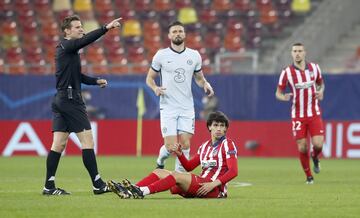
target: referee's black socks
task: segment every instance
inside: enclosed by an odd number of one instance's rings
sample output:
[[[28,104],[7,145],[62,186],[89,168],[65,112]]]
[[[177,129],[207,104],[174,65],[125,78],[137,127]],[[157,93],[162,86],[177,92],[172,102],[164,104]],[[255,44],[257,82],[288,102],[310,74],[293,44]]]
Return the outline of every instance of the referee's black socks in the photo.
[[[61,153],[56,152],[52,150],[50,150],[50,152],[48,154],[46,164],[46,171],[47,169],[46,175],[45,188],[48,189],[54,189],[55,187],[55,176],[58,165],[61,155]]]
[[[83,162],[90,176],[94,187],[96,188],[100,188],[104,185],[104,181],[101,178],[98,172],[96,159],[94,149],[82,149],[82,156]]]

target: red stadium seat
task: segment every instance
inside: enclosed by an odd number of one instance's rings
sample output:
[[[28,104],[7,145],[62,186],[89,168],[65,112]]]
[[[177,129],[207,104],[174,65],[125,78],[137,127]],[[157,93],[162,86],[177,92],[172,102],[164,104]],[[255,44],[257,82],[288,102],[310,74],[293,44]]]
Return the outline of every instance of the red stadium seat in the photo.
[[[186,45],[187,47],[197,50],[203,47],[203,42],[202,44],[203,40],[201,34],[197,33],[189,33],[187,34]]]
[[[226,32],[232,34],[237,34],[242,35],[244,31],[244,27],[241,21],[240,21],[231,20],[227,22]]]
[[[145,34],[144,35],[145,38],[149,37],[150,38],[154,36],[161,36],[161,27],[158,21],[150,20],[146,20],[142,22],[143,26],[143,29]]]
[[[7,0],[0,0],[0,12],[9,11],[15,10],[14,9],[13,5],[12,3],[14,2]]]
[[[43,23],[42,27],[41,28],[42,34],[49,36],[56,36],[60,34],[59,29],[60,31],[60,28],[57,22],[51,22],[47,23]]]
[[[244,51],[244,46],[241,39],[241,36],[237,34],[228,34],[225,36],[224,43],[224,47],[227,51],[234,52],[240,52]]]
[[[15,3],[15,5],[14,6],[17,11],[21,13],[20,14],[24,12],[32,9],[32,6],[29,0],[16,0]]]
[[[104,55],[104,49],[102,47],[98,46],[88,46],[86,50],[86,60],[91,63],[100,63],[106,59]]]
[[[116,18],[116,14],[114,10],[110,9],[111,10],[105,10],[97,13],[97,19],[100,24],[104,24],[109,22],[115,19]]]
[[[138,63],[140,61],[145,60],[144,53],[144,48],[141,46],[131,46],[127,47],[128,59],[130,63]]]
[[[111,10],[113,10],[112,1],[110,0],[95,0],[94,3],[94,10],[99,13],[104,12]]]
[[[63,10],[58,12],[57,11],[57,15],[56,13],[58,20],[63,20],[65,17],[73,15],[75,13],[71,10]]]
[[[37,12],[44,12],[49,11],[53,12],[52,7],[51,9],[51,4],[50,0],[35,0],[33,1],[34,3],[34,7]],[[62,1],[66,1],[68,0],[64,0]]]
[[[173,9],[172,1],[170,0],[153,0],[153,10],[160,12],[161,11],[167,11]]]
[[[263,9],[260,12],[260,20],[262,24],[267,25],[272,25],[278,22],[277,10],[276,12],[272,7],[267,7],[269,8]]]
[[[213,9],[204,9],[199,12],[199,19],[202,23],[206,24],[210,24],[210,25],[215,22],[217,21],[217,12]]]
[[[2,23],[0,31],[2,35],[17,35],[17,25],[15,21],[11,21],[13,22],[6,22]]]
[[[31,21],[35,21],[34,22],[36,21],[35,14],[35,12],[33,10],[29,9],[30,10],[24,10],[23,12],[19,13],[18,14],[18,21],[19,23],[23,23]]]
[[[6,61],[11,63],[13,61],[17,61],[18,59],[22,59],[22,54],[23,52],[21,47],[13,47],[11,48],[10,48],[5,51],[6,53],[5,52],[5,57]]]
[[[273,9],[272,3],[271,0],[256,0],[256,4],[257,10],[261,11],[264,10],[268,11]]]
[[[129,70],[128,61],[124,55],[122,54],[119,54],[115,55],[108,55],[109,63],[110,61],[109,69],[109,73],[112,74],[118,75],[125,74],[129,74]]]
[[[110,74],[109,73],[109,69],[107,61],[105,59],[100,62],[96,63],[92,63],[91,66],[91,73],[98,75]]]
[[[14,75],[23,75],[27,73],[27,68],[26,68],[24,60],[20,59],[19,59],[15,61],[12,61],[11,64],[10,62],[8,66],[9,72],[7,73]]]
[[[160,36],[156,36],[156,37],[149,38],[145,38],[144,40],[144,44],[145,50],[146,48],[149,52],[149,50],[153,50],[155,49],[157,50],[161,48],[162,46],[161,38]]]
[[[202,72],[205,74],[211,74],[212,72],[211,61],[209,57],[205,54],[203,54],[201,55],[202,59]]]
[[[47,62],[43,59],[39,59],[39,60],[34,61],[30,63],[26,63],[29,65],[27,70],[28,72],[28,73],[36,75],[43,75],[52,74],[53,72],[51,70],[51,65],[46,63]]]
[[[123,13],[127,11],[133,10],[132,4],[132,0],[114,0],[114,4],[115,8],[116,11],[120,12],[121,16],[123,16]]]
[[[191,0],[175,0],[175,8],[178,10],[182,8],[189,7],[193,7],[192,4]]]
[[[118,35],[111,35],[107,34],[102,38],[104,39],[103,43],[104,47],[107,51],[114,50],[115,50],[121,47],[121,43],[120,36]],[[116,31],[114,30],[109,30],[112,31]]]
[[[133,62],[132,69],[132,73],[137,74],[146,74],[148,71],[150,66],[149,61],[144,58],[144,55],[143,58],[141,61],[134,63]]]
[[[137,18],[136,11],[132,10],[127,10],[129,11],[124,11],[121,13],[122,21],[123,23],[128,20],[137,20]]]
[[[151,0],[135,0],[134,3],[134,10],[137,11],[147,11],[151,10],[152,6],[151,8]]]
[[[251,4],[251,1],[249,0],[234,0],[233,5],[234,9],[244,12],[246,12],[252,9],[253,8]]]
[[[232,4],[230,0],[213,0],[212,4],[212,8],[213,8],[217,11],[223,11],[230,10],[232,6]]]
[[[24,48],[24,58],[27,64],[28,63],[36,63],[40,60],[43,59],[43,49],[40,47],[33,46],[29,46],[26,50]]]

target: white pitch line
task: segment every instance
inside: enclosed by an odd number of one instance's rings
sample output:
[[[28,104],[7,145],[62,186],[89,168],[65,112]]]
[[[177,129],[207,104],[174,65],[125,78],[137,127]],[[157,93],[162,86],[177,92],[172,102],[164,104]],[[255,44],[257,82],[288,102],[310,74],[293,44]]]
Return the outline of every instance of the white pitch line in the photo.
[[[243,187],[252,186],[253,184],[252,183],[240,182],[233,182],[232,181],[231,186],[238,187]]]

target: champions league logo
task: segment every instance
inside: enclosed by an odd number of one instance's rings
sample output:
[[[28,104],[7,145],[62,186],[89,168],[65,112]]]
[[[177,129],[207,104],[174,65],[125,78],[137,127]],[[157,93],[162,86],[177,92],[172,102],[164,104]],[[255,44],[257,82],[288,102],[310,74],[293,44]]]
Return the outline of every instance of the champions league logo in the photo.
[[[175,82],[180,83],[184,82],[185,80],[185,70],[183,68],[179,68],[175,70],[175,74],[174,78]]]

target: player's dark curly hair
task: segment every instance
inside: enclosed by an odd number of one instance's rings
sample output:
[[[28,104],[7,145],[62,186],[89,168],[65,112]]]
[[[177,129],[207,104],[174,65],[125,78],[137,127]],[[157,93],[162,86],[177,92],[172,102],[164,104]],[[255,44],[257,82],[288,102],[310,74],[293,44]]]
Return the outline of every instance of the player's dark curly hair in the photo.
[[[208,130],[209,128],[212,124],[214,122],[225,123],[226,128],[230,127],[229,126],[229,120],[225,114],[223,112],[219,111],[214,111],[216,112],[211,112],[208,117],[207,122],[207,124]]]

